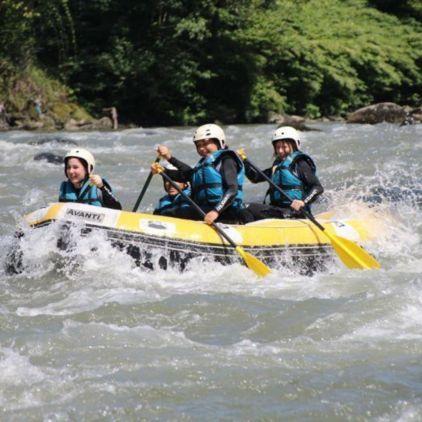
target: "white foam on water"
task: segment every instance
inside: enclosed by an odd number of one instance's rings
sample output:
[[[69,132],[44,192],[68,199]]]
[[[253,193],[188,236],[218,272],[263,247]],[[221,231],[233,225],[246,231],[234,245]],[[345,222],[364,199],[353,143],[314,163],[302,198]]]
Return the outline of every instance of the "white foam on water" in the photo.
[[[280,356],[282,352],[288,350],[287,348],[282,346],[279,342],[275,343],[264,344],[264,345],[258,342],[254,342],[249,339],[246,339],[227,347],[226,354],[232,357],[248,356],[261,357],[265,357]]]
[[[35,188],[28,191],[23,197],[22,201],[22,205],[27,208],[30,207],[35,208],[36,205],[40,208],[47,205],[50,199],[43,190]]]
[[[24,144],[35,135],[8,133],[0,145],[7,152],[0,178],[0,185],[7,186],[18,165],[25,169],[25,175],[6,196],[9,205],[0,204],[0,268],[2,334],[11,346],[0,350],[0,389],[0,404],[5,411],[20,410],[22,418],[30,418],[34,409],[68,416],[64,409],[73,408],[77,419],[87,415],[87,405],[96,416],[114,399],[131,410],[142,393],[142,406],[176,409],[175,403],[182,400],[192,412],[188,416],[200,418],[201,412],[191,410],[218,403],[229,412],[234,401],[244,407],[250,393],[266,408],[289,401],[299,419],[309,417],[316,402],[328,412],[341,418],[414,421],[421,418],[422,404],[418,397],[419,388],[414,378],[422,343],[421,273],[422,269],[420,187],[420,127],[400,128],[389,125],[320,124],[323,132],[306,132],[303,148],[315,158],[327,200],[314,208],[335,210],[335,219],[359,218],[373,235],[364,245],[382,263],[381,271],[351,271],[338,260],[329,264],[327,271],[306,277],[291,269],[281,268],[262,280],[240,263],[226,266],[194,259],[184,273],[174,269],[150,271],[134,265],[132,258],[112,247],[100,232],[81,238],[75,228],[75,247],[70,253],[56,249],[57,225],[35,230],[26,229],[22,244],[25,271],[18,276],[4,273],[5,252],[12,241],[14,223],[20,220],[24,209],[38,208],[58,188],[63,172],[52,183],[50,175],[59,171],[58,167],[30,165],[29,160],[45,147]],[[134,189],[134,179],[147,175],[155,144],[166,143],[180,159],[193,165],[198,158],[192,144],[193,128],[153,128],[101,134],[95,132],[71,134],[84,148],[92,149],[112,186]],[[243,144],[252,160],[266,168],[271,165],[271,133],[276,126],[227,126],[228,143],[235,148]],[[246,197],[252,192],[261,201],[267,186],[246,184]],[[152,182],[147,203],[162,195],[162,184]],[[56,144],[44,146],[55,151]],[[340,397],[348,404],[341,408]],[[157,264],[158,255],[150,259]]]
[[[105,303],[100,301],[101,297],[97,300],[95,296],[93,298],[93,290],[85,289],[85,290],[70,294],[64,299],[55,303],[51,303],[44,307],[38,308],[18,307],[15,313],[19,316],[23,316],[54,315],[72,315],[79,312],[82,312],[96,309],[100,304]]]
[[[95,346],[101,344],[109,345],[124,344],[128,347],[137,347],[141,345],[144,347],[159,348],[163,348],[169,345],[176,347],[188,347],[192,346],[192,341],[186,338],[185,334],[181,331],[176,331],[169,328],[157,328],[147,325],[137,325],[132,327],[107,323],[96,322],[82,323],[66,320],[63,325],[62,333],[66,336],[73,338],[79,336],[78,347],[85,346]]]
[[[23,164],[22,168],[27,172],[32,171],[30,172],[36,171],[38,176],[42,174],[46,175],[47,174],[52,174],[55,176],[59,167],[62,168],[59,165],[42,160],[38,161],[36,161],[32,159],[27,161]]]
[[[64,403],[79,394],[78,387],[73,384],[73,378],[67,369],[62,368],[58,369],[48,366],[44,367],[35,365],[31,363],[31,356],[26,356],[21,354],[15,350],[10,348],[2,348],[0,352],[0,405],[3,412],[13,412],[40,408],[45,405]]]
[[[344,184],[342,188],[326,192],[329,199],[329,208],[336,210],[336,217],[345,218],[359,218],[372,238],[364,243],[368,250],[378,257],[387,268],[404,262],[411,267],[413,260],[419,260],[421,253],[420,210],[417,204],[417,193],[413,190],[420,185],[414,179],[416,172],[412,165],[404,168],[402,163],[390,163],[390,167],[382,170],[378,168],[373,175],[369,176],[360,175],[361,182],[357,183]],[[406,180],[406,184],[399,190],[396,180]],[[362,198],[372,198],[376,199],[376,203],[365,203]]]
[[[355,317],[356,323],[353,329],[343,335],[340,340],[346,342],[353,341],[367,341],[395,342],[410,341],[414,342],[415,348],[422,339],[422,301],[419,294],[421,285],[421,279],[408,280],[405,283],[395,280],[394,284],[390,278],[384,276],[384,280],[378,280],[372,287],[371,291],[367,293],[365,298],[369,308],[366,312],[364,317],[360,318]]]
[[[32,364],[27,356],[23,356],[14,350],[9,348],[2,348],[0,351],[0,384],[10,387],[11,386],[31,385],[43,381],[47,376],[37,367]]]
[[[388,422],[392,420],[399,422],[419,422],[422,418],[422,400],[417,398],[416,404],[403,400],[399,400],[393,409],[393,412],[384,415],[374,419],[378,422]]]
[[[179,138],[175,143],[175,141],[169,142],[171,141],[164,142],[163,144],[170,147],[174,145],[174,143],[180,144],[183,145],[193,145],[193,130],[191,135],[184,135],[184,136]]]
[[[17,165],[22,165],[26,163],[33,150],[32,146],[25,144],[16,144],[11,142],[0,140],[0,152],[1,150],[0,159],[0,165],[4,168],[12,168]]]
[[[23,139],[32,139],[34,136],[34,132],[22,130],[14,130],[12,131],[8,131],[7,134],[7,138],[10,139],[22,140]]]

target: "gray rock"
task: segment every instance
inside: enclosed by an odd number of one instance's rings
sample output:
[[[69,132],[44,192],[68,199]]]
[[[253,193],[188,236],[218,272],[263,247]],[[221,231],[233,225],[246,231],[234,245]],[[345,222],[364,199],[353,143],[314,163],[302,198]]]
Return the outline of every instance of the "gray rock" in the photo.
[[[346,120],[341,116],[327,116],[328,120],[328,121],[333,122],[343,122]]]
[[[34,158],[35,161],[45,161],[49,163],[56,164],[63,164],[64,158],[64,157],[53,153],[47,152],[43,152],[35,155]]]
[[[42,121],[27,120],[20,123],[22,124],[19,126],[18,127],[19,129],[28,130],[28,131],[42,129],[44,125]]]
[[[422,107],[417,107],[419,108],[415,108],[410,111],[410,115],[415,123],[422,123]]]
[[[64,129],[67,131],[78,131],[85,130],[83,131],[96,130],[111,130],[113,126],[111,119],[107,117],[102,118],[97,120],[79,120],[71,119],[65,124]]]
[[[103,117],[99,119],[94,121],[94,127],[95,129],[104,130],[108,130],[113,129],[113,124],[112,120],[108,117]]]
[[[91,123],[90,122],[83,120],[76,120],[72,118],[65,123],[64,129],[67,131],[75,131],[82,130],[83,127],[88,125]]]
[[[268,123],[276,123],[277,127],[286,126],[290,126],[298,130],[303,131],[310,131],[319,130],[310,127],[305,124],[306,120],[304,117],[295,115],[279,114],[272,112],[270,112],[267,119]]]
[[[383,102],[385,103],[380,103],[361,108],[353,112],[348,114],[347,119],[347,123],[354,123],[375,124],[385,122],[400,124],[404,122],[406,118],[406,113],[405,108],[401,106],[394,103],[388,102]]]

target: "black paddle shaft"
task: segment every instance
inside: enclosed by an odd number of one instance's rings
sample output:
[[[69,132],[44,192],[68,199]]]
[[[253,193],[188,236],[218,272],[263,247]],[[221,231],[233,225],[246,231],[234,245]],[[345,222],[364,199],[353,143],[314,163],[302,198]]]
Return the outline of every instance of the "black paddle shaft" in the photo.
[[[206,214],[200,207],[196,202],[194,202],[192,198],[185,194],[179,186],[163,171],[161,174],[164,178],[167,181],[181,194],[183,198],[189,202],[198,212],[204,218]],[[216,224],[212,222],[211,226],[224,238],[229,242],[232,247],[236,248],[237,246],[233,240]]]
[[[150,172],[143,187],[141,192],[136,202],[132,211],[132,212],[136,212],[146,192],[148,188],[150,183],[153,176],[153,174],[150,170]],[[161,157],[157,157],[155,161],[154,160],[155,163],[159,162],[160,158]]]
[[[285,192],[277,185],[262,171],[254,164],[248,159],[243,160],[248,164],[256,171],[273,187],[278,191],[288,200],[292,203],[292,199],[290,198],[286,192]],[[310,212],[304,209],[302,211],[304,215],[314,223],[317,227],[323,231],[325,231],[325,229],[314,217]]]

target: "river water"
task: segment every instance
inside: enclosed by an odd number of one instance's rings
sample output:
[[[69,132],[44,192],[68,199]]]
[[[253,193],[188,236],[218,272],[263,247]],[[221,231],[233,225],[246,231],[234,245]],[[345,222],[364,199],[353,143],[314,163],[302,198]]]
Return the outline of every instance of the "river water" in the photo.
[[[149,272],[135,266],[129,257],[111,248],[100,236],[79,240],[77,264],[63,254],[57,258],[53,252],[55,243],[51,232],[38,230],[28,234],[23,243],[26,263],[24,274],[10,276],[5,273],[4,262],[15,228],[24,214],[56,200],[63,175],[63,166],[32,159],[42,151],[62,155],[76,143],[93,151],[97,161],[97,172],[109,180],[125,209],[131,209],[149,172],[154,146],[162,142],[173,148],[176,156],[191,164],[198,160],[191,141],[193,128],[144,128],[105,133],[49,133],[9,132],[0,134],[0,420],[120,420],[124,419],[185,420],[339,420],[422,421],[422,281],[421,214],[422,126],[324,124],[316,125],[321,131],[303,133],[303,149],[316,159],[319,176],[327,192],[314,211],[334,210],[339,217],[354,217],[369,221],[377,236],[366,246],[383,265],[380,271],[350,271],[337,260],[326,272],[305,276],[290,270],[278,270],[262,281],[241,265],[224,266],[194,263],[183,274],[174,270]],[[252,160],[264,168],[271,163],[271,125],[227,126],[226,133],[231,147],[245,146]],[[150,211],[163,191],[159,177],[154,178],[140,209]],[[262,200],[266,186],[246,184],[245,191],[248,200]]]

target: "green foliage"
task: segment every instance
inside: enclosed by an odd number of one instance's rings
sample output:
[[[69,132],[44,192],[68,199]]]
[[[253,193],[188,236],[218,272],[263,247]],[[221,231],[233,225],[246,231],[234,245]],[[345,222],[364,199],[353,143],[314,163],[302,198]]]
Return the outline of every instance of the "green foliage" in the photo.
[[[59,125],[64,124],[69,118],[82,119],[87,119],[91,118],[89,114],[76,104],[69,101],[68,89],[63,84],[56,80],[50,78],[45,72],[38,68],[29,64],[25,69],[19,71],[15,69],[12,77],[2,79],[0,85],[0,97],[7,98],[7,109],[9,113],[26,114],[34,119],[37,116],[33,112],[33,103],[36,98],[40,98],[45,112]]]
[[[262,121],[270,111],[281,113],[284,109],[288,108],[285,97],[281,96],[275,87],[273,82],[268,80],[261,76],[256,80],[250,95],[250,101],[245,113],[246,121],[251,122]]]
[[[289,106],[287,111],[326,115],[343,113],[350,109],[375,101],[384,101],[409,102],[417,98],[417,93],[421,91],[422,75],[420,71],[421,51],[420,27],[416,24],[416,30],[404,25],[396,18],[365,7],[363,1],[311,0],[300,4],[292,1],[280,1],[277,11],[268,12],[244,33],[250,45],[259,45],[263,55],[268,58],[267,64],[263,69],[267,79],[274,81],[277,91],[286,96]]]
[[[33,35],[36,41],[37,57],[42,63],[50,67],[50,70],[58,76],[60,76],[60,72],[55,71],[54,64],[61,64],[68,60],[75,54],[76,48],[76,37],[73,19],[69,5],[69,0],[44,0],[37,3],[34,9],[36,12],[36,17],[33,28]]]
[[[64,60],[67,55],[63,51],[74,43],[74,36],[72,18],[68,7],[67,0],[45,0],[41,2],[33,2],[14,0],[1,0],[0,9],[0,100],[5,101],[8,112],[21,116],[36,118],[33,108],[33,102],[36,98],[40,98],[43,104],[44,110],[48,112],[48,116],[59,124],[63,123],[71,117],[90,118],[88,114],[76,104],[69,102],[71,91],[62,83],[52,78],[34,64],[37,62],[37,54],[50,47],[59,53],[56,58]],[[52,67],[49,72],[55,73]],[[53,30],[54,37],[50,37]],[[43,32],[43,37],[38,36]]]
[[[28,65],[33,55],[33,47],[34,41],[31,36],[33,23],[35,16],[34,11],[28,6],[25,1],[13,0],[3,0],[0,3],[0,70],[3,77],[5,71],[12,70],[8,63],[12,66],[24,67]]]
[[[100,113],[103,107],[117,106],[121,119],[145,125],[197,124],[217,119],[224,122],[265,122],[269,111],[305,114],[312,117],[340,114],[371,102],[388,101],[418,105],[422,91],[420,1],[406,0],[401,2],[373,0],[203,0],[124,0],[44,0],[40,2],[17,0],[3,0],[0,4],[0,89],[7,93],[24,68],[35,65],[41,66],[72,89],[66,91],[66,97],[72,95],[93,113]]]

